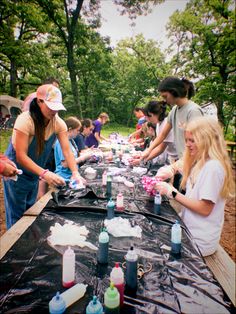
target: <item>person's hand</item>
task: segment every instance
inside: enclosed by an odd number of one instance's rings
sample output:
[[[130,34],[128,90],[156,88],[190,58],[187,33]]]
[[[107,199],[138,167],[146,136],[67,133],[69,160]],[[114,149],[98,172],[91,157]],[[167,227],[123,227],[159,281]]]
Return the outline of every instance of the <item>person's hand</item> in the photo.
[[[172,198],[173,198],[172,193],[173,191],[177,192],[177,191],[172,185],[165,182],[157,182],[155,186],[155,189],[162,195],[167,195],[167,197]]]
[[[161,167],[157,172],[156,177],[161,180],[165,180],[173,177],[174,175],[174,171],[172,167],[170,166],[163,166],[165,167]]]
[[[71,181],[75,181],[79,184],[77,185],[81,185],[82,186],[87,184],[86,178],[85,180],[81,175],[80,175],[78,171],[73,171],[71,178]]]
[[[65,180],[60,176],[59,176],[56,174],[50,171],[46,171],[41,178],[46,181],[49,185],[58,186],[64,186],[65,184]]]
[[[142,154],[140,159],[144,161],[146,161],[146,160],[149,155],[149,151],[147,148]]]
[[[18,174],[17,170],[18,171],[15,164],[11,161],[8,158],[7,160],[1,161],[0,162],[1,163],[4,165],[3,171],[2,171],[1,175],[5,177],[13,177]]]

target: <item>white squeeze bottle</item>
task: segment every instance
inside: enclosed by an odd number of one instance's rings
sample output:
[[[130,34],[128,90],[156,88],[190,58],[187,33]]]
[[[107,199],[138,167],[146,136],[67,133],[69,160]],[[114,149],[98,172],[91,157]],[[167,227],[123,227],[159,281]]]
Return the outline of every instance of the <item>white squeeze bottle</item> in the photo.
[[[69,246],[67,250],[65,251],[63,255],[62,270],[62,281],[63,287],[68,288],[74,285],[75,279],[75,254],[73,249]]]
[[[110,280],[114,285],[117,289],[120,295],[120,306],[123,306],[124,300],[124,285],[125,287],[124,278],[124,273],[121,267],[120,267],[118,262],[116,262],[115,265],[115,267],[113,267],[111,272],[110,275]]]
[[[178,220],[176,220],[171,229],[171,250],[172,254],[177,255],[181,253],[181,244],[182,232],[180,224]]]

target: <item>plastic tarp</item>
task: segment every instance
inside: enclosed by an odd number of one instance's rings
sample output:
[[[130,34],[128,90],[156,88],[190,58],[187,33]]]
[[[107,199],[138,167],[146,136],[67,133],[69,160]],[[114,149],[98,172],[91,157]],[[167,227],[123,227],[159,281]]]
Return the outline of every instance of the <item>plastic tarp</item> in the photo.
[[[181,257],[177,258],[171,255],[170,248],[170,237],[172,224],[178,216],[165,198],[163,199],[160,216],[152,214],[153,204],[143,190],[140,184],[140,177],[131,176],[127,170],[126,177],[135,182],[136,188],[132,192],[121,184],[113,184],[113,196],[120,190],[125,194],[126,212],[116,212],[116,216],[129,219],[132,225],[139,225],[142,229],[142,239],[131,237],[116,238],[110,235],[109,252],[109,264],[104,266],[98,264],[96,252],[86,247],[82,248],[75,246],[73,248],[76,254],[76,281],[88,285],[85,296],[67,309],[65,313],[85,313],[86,306],[95,294],[103,301],[104,292],[109,285],[109,275],[116,262],[124,263],[124,257],[131,245],[137,249],[139,257],[138,263],[143,265],[144,270],[148,270],[148,264],[152,268],[150,272],[145,273],[138,283],[138,288],[136,296],[125,296],[125,304],[119,313],[193,313],[197,314],[204,313],[233,313],[235,309],[205,264],[189,232],[182,222],[182,250]],[[85,191],[72,191],[68,189],[63,189],[49,202],[44,210],[8,252],[0,262],[0,313],[48,313],[48,303],[58,290],[62,292],[66,290],[62,286],[62,255],[67,247],[61,246],[51,247],[46,239],[50,234],[50,227],[56,223],[65,224],[68,220],[81,226],[85,225],[89,232],[87,240],[98,247],[98,235],[106,217],[106,205],[105,188],[101,186],[101,180],[98,173],[98,179],[88,182],[89,186]]]

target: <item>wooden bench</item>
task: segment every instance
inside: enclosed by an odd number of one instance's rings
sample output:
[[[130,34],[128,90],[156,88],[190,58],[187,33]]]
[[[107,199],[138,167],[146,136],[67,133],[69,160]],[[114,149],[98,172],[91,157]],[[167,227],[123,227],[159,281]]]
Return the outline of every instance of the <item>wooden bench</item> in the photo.
[[[225,292],[228,296],[234,305],[235,307],[236,305],[236,301],[235,280],[235,263],[221,246],[219,246],[219,247],[215,253],[211,255],[204,258],[205,261],[208,267],[210,268],[216,279],[221,285]]]

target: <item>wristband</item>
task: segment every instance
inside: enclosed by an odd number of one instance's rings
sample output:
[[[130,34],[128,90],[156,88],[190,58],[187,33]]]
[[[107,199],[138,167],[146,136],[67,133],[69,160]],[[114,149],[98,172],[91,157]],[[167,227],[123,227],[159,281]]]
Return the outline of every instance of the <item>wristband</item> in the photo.
[[[49,169],[45,169],[45,171],[44,169],[40,175],[39,174],[39,179],[42,180],[44,179],[44,175],[48,172],[49,172]]]

